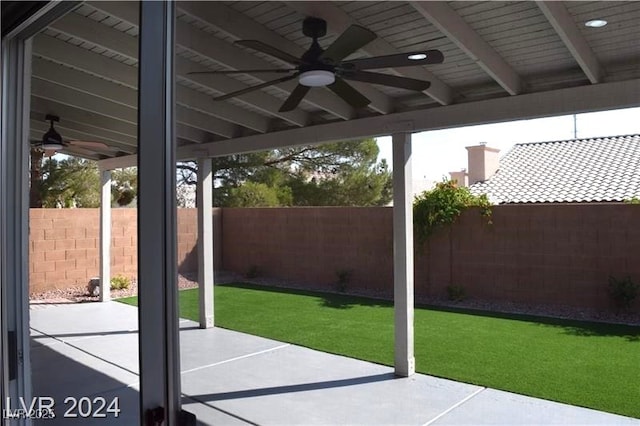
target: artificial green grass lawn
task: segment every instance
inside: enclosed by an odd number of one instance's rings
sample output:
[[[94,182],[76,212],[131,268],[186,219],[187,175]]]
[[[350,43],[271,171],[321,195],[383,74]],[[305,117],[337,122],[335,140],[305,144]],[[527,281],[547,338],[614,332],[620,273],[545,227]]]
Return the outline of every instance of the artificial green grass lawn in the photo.
[[[636,327],[485,313],[469,313],[417,308],[415,312],[415,346],[416,368],[418,372],[523,394],[640,418],[640,327]],[[391,303],[370,299],[340,295],[260,287],[244,284],[216,285],[215,294],[215,320],[217,326],[387,365],[393,365],[393,309]],[[198,290],[180,291],[180,312],[182,317],[198,321]],[[128,304],[137,304],[137,298],[119,299]]]

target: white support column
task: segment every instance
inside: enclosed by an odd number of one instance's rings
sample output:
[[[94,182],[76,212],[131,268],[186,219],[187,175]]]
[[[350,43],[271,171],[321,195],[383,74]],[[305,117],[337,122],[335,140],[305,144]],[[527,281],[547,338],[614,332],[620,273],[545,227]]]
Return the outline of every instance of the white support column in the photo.
[[[411,139],[411,133],[397,133],[392,136],[393,150],[393,212],[394,266],[394,307],[395,329],[395,356],[394,361],[396,376],[407,377],[415,373],[414,344],[414,269],[412,191]]]
[[[63,2],[49,2],[22,19],[12,30],[2,36],[0,67],[1,82],[0,133],[0,412],[4,411],[6,399],[32,401],[30,350],[29,309],[29,164],[29,135],[30,93],[32,48],[31,37],[45,28],[48,24],[77,6],[77,1]],[[0,418],[0,424],[9,424],[19,426],[33,424],[29,418],[6,420]]]
[[[198,273],[199,295],[199,318],[200,328],[210,328],[214,326],[214,267],[213,248],[214,244],[213,237],[212,192],[212,160],[209,158],[200,158],[198,163],[197,203],[198,225]]]
[[[2,305],[0,309],[0,394],[5,398],[31,400],[31,381],[29,319],[29,216],[28,161],[30,69],[31,47],[30,41],[2,39],[2,92],[0,158],[0,301]],[[24,419],[18,419],[10,424],[23,425],[29,423]],[[4,399],[0,403],[0,408],[7,408]]]
[[[138,320],[139,324],[140,424],[174,426],[182,423],[179,419],[186,415],[181,410],[181,391],[179,345],[177,268],[175,140],[174,53],[175,3],[171,1],[140,1],[139,5],[140,11],[139,54],[138,163],[138,251],[139,297]]]
[[[100,216],[100,301],[105,302],[110,300],[110,267],[111,259],[110,255],[111,241],[111,170],[101,170],[101,193]]]

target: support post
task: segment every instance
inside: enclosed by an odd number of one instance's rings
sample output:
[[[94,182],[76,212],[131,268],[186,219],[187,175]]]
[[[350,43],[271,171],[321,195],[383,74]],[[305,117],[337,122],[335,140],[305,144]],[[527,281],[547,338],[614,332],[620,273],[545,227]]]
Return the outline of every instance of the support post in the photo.
[[[140,424],[174,426],[179,424],[181,394],[178,321],[177,288],[175,136],[174,55],[175,3],[171,1],[140,1],[139,43],[138,154],[138,234],[139,308],[138,313],[139,331],[140,397]]]
[[[214,243],[212,205],[212,162],[210,158],[200,158],[198,164],[197,203],[198,225],[198,274],[199,296],[199,318],[200,328],[210,328],[214,326],[214,264],[213,249]]]
[[[397,133],[392,136],[393,150],[393,212],[394,266],[394,305],[395,355],[394,360],[395,372],[396,376],[407,377],[415,373],[414,342],[414,271],[412,189],[411,133]]]
[[[49,2],[36,9],[32,6],[26,6],[30,9],[12,29],[2,36],[0,54],[1,83],[0,132],[0,413],[4,413],[8,399],[27,401],[32,401],[30,352],[29,307],[29,177],[28,173],[30,122],[32,36],[43,30],[47,25],[77,6],[77,1]],[[19,426],[32,424],[32,420],[25,417],[7,421],[0,417],[0,423]]]
[[[31,399],[31,381],[29,319],[29,250],[29,191],[28,186],[30,86],[31,41],[18,39],[2,39],[2,91],[0,157],[0,340],[0,395],[4,398],[0,402],[0,408],[5,408],[4,403],[8,397],[17,400],[20,396],[26,401]],[[27,424],[27,419],[17,419],[15,425]]]
[[[110,267],[111,259],[110,255],[111,241],[111,170],[101,170],[101,192],[100,215],[100,301],[105,302],[110,300]]]

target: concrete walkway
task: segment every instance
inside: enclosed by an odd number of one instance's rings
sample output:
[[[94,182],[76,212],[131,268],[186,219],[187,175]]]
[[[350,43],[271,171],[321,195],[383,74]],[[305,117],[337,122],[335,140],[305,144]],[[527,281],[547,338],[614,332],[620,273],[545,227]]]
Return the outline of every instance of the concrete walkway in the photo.
[[[640,425],[640,420],[417,374],[411,378],[395,379],[392,368],[223,329],[200,330],[194,322],[181,321],[181,351],[183,407],[196,414],[201,425],[314,425],[403,425],[486,424],[525,425],[537,424]],[[31,310],[32,346],[31,357],[34,395],[55,397],[57,419],[37,422],[51,426],[59,424],[133,425],[139,422],[138,405],[137,308],[114,302],[39,306]],[[108,403],[118,396],[120,412],[118,418],[107,412],[107,418],[63,418],[64,411],[72,406],[63,399],[70,397],[104,397]]]

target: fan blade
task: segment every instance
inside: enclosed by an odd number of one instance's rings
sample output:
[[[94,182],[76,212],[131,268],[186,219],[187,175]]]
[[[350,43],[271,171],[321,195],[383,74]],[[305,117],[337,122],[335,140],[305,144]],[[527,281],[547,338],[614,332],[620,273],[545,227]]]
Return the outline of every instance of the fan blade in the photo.
[[[430,82],[415,79],[365,71],[356,71],[352,72],[346,72],[340,75],[345,79],[363,82],[383,85],[417,91],[423,91],[429,88],[431,84]]]
[[[252,86],[233,92],[213,98],[214,101],[220,101],[228,99],[242,95],[256,90],[276,84],[290,80],[296,78],[297,74],[287,76],[274,80],[269,81],[256,85]]]
[[[288,53],[269,45],[257,40],[239,40],[234,43],[241,46],[248,47],[261,52],[290,63],[298,65],[302,63],[300,59]]]
[[[48,149],[50,150],[44,150],[44,156],[49,157],[51,157],[56,154],[57,151],[53,149]]]
[[[298,84],[294,90],[290,94],[281,107],[280,106],[279,112],[286,112],[291,111],[296,108],[307,93],[310,89],[310,87]]]
[[[340,97],[346,102],[350,105],[355,108],[362,108],[368,105],[371,101],[359,92],[340,77],[336,77],[335,82],[327,87]]]
[[[376,34],[366,28],[356,25],[351,25],[320,55],[320,59],[329,60],[336,64],[349,55],[376,39]]]
[[[188,72],[187,75],[208,74],[242,74],[265,73],[289,73],[297,70],[295,69],[261,69],[239,70],[228,70],[206,71],[200,71]]]
[[[394,68],[434,64],[441,64],[444,60],[444,55],[438,50],[427,50],[425,51],[420,51],[398,54],[358,59],[342,62],[339,66],[346,70],[382,69],[383,68]],[[417,55],[425,55],[424,59]],[[409,59],[412,56],[417,59]]]

